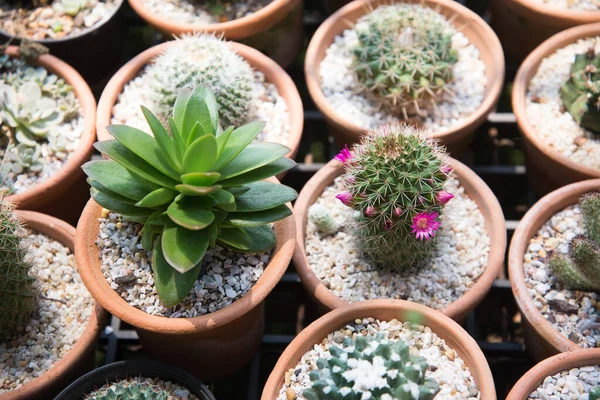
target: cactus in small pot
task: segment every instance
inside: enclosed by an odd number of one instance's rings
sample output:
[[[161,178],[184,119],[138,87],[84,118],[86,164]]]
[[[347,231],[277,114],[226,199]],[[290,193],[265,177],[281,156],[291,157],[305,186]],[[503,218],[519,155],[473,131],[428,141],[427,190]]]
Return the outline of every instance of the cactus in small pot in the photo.
[[[295,190],[281,184],[262,181],[291,168],[296,163],[284,157],[290,151],[287,147],[274,143],[252,143],[263,127],[262,123],[250,123],[237,128],[231,126],[223,130],[219,122],[218,101],[209,87],[199,86],[191,90],[183,90],[176,99],[172,116],[168,118],[170,133],[153,113],[143,106],[142,110],[152,131],[152,135],[125,125],[112,125],[107,128],[116,140],[97,142],[95,147],[110,160],[88,162],[83,168],[91,185],[91,195],[98,204],[122,216],[127,220],[142,223],[142,244],[145,249],[153,251],[152,265],[156,289],[164,306],[169,307],[176,305],[189,293],[201,272],[203,258],[208,246],[213,247],[218,243],[234,251],[247,252],[269,251],[275,244],[274,231],[270,224],[292,214],[286,204],[297,197]]]
[[[570,240],[568,254],[560,254],[554,253],[550,258],[549,266],[555,275],[567,288],[600,291],[600,192],[593,192],[585,194],[580,200],[579,203],[583,217],[585,234],[576,236]]]
[[[169,392],[159,387],[152,385],[147,382],[130,382],[126,380],[110,385],[109,385],[98,390],[86,396],[85,400],[169,400]]]
[[[422,114],[423,109],[429,108],[442,100],[445,94],[452,94],[447,85],[453,80],[452,67],[458,60],[458,54],[452,47],[452,34],[430,9],[409,5],[399,5],[392,7],[387,7],[383,10],[376,10],[367,15],[365,20],[356,26],[358,41],[353,51],[353,66],[362,90],[393,113],[401,114],[406,120],[412,113]]]
[[[343,182],[347,190],[335,196],[342,202],[355,210],[354,233],[361,249],[370,260],[385,267],[400,270],[416,266],[429,258],[436,245],[436,232],[440,226],[440,217],[446,203],[455,197],[444,189],[451,171],[445,151],[427,132],[404,124],[380,127],[365,134],[352,151],[346,148],[335,158],[343,163],[346,172]]]
[[[382,334],[378,334],[374,337],[370,335],[345,338],[342,348],[333,344],[329,349],[331,357],[317,360],[317,369],[310,372],[311,387],[303,392],[303,396],[309,400],[336,400],[340,399],[357,400],[363,399],[386,400],[432,400],[440,389],[438,384],[434,379],[424,377],[429,365],[423,357],[414,357],[410,355],[409,346],[401,340],[391,341],[384,338]]]
[[[565,108],[579,125],[595,134],[600,134],[600,55],[596,53],[595,48],[591,48],[585,53],[576,55],[574,62],[571,66],[569,77],[562,85],[560,89],[560,98]]]

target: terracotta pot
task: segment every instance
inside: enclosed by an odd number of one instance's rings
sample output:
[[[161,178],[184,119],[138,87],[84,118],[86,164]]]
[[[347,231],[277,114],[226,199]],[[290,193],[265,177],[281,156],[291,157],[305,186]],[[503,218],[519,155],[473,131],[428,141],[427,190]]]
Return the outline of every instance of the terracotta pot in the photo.
[[[504,255],[506,247],[506,233],[505,222],[502,210],[498,201],[487,185],[470,169],[463,164],[453,159],[449,159],[461,185],[471,199],[475,201],[485,217],[487,232],[490,238],[491,249],[488,258],[488,263],[484,271],[477,279],[475,285],[461,297],[442,310],[444,314],[457,321],[463,321],[466,317],[484,298],[503,267]],[[327,186],[331,185],[336,177],[340,176],[344,171],[342,164],[336,160],[332,160],[317,172],[306,184],[300,193],[294,207],[297,231],[297,243],[293,259],[294,265],[305,288],[318,305],[322,311],[326,312],[348,305],[346,301],[338,297],[319,279],[310,266],[305,253],[305,240],[308,209],[319,197]]]
[[[105,323],[106,311],[97,303],[84,331],[79,339],[68,353],[44,374],[23,385],[17,389],[0,395],[0,400],[16,400],[51,399],[78,377],[94,368],[96,343]],[[44,214],[28,211],[17,211],[18,215],[22,218],[26,226],[51,238],[61,243],[74,251],[75,228],[65,222]]]
[[[299,333],[286,349],[279,359],[266,384],[262,394],[261,400],[275,400],[283,384],[285,373],[290,369],[295,367],[305,353],[312,349],[314,345],[319,343],[330,333],[339,329],[358,318],[370,317],[382,320],[396,319],[402,321],[406,320],[417,315],[423,320],[419,323],[428,327],[441,338],[445,340],[448,346],[453,349],[464,362],[465,366],[469,369],[481,394],[481,400],[496,400],[496,395],[493,378],[485,357],[474,339],[455,322],[446,316],[439,312],[419,304],[400,300],[383,299],[360,302],[337,309],[321,317]]]
[[[528,292],[524,277],[523,263],[525,254],[531,239],[544,224],[554,215],[568,206],[576,204],[584,193],[600,189],[600,179],[584,181],[566,186],[543,197],[529,210],[521,220],[514,234],[510,244],[508,259],[509,269],[509,275],[514,296],[522,315],[522,322],[524,330],[527,349],[537,361],[558,353],[576,350],[581,348],[554,328],[538,310]]]
[[[564,185],[591,178],[600,178],[600,169],[594,168],[577,163],[556,151],[541,138],[537,134],[527,115],[526,104],[527,89],[530,81],[537,72],[539,66],[543,59],[551,55],[559,49],[577,41],[582,38],[600,35],[600,23],[571,28],[554,36],[535,49],[525,60],[520,67],[515,79],[512,91],[512,106],[524,141],[527,160],[527,172],[529,176],[529,181],[538,194],[545,194]]]
[[[99,250],[95,243],[99,232],[99,220],[102,209],[92,198],[85,209],[78,225],[76,236],[76,254],[81,276],[93,297],[107,310],[118,318],[135,327],[146,352],[159,361],[169,363],[185,369],[206,380],[212,380],[235,372],[250,360],[259,347],[264,324],[263,301],[280,279],[287,268],[293,254],[295,243],[295,225],[293,215],[274,224],[277,243],[270,260],[261,277],[251,289],[244,296],[225,308],[212,313],[192,318],[170,318],[148,314],[141,310],[132,306],[110,287],[101,269]]]
[[[502,89],[504,77],[504,58],[501,45],[492,29],[478,15],[456,2],[444,0],[395,0],[391,3],[417,3],[438,10],[442,15],[455,16],[454,25],[459,27],[472,44],[477,47],[486,66],[487,87],[484,99],[478,110],[455,127],[439,131],[434,134],[448,149],[457,158],[467,147],[474,132],[486,119],[488,115],[496,106]],[[328,18],[319,28],[314,35],[307,50],[305,66],[306,81],[311,96],[317,107],[324,115],[330,130],[339,146],[356,142],[365,130],[352,122],[351,117],[339,114],[328,102],[321,89],[320,64],[324,58],[327,50],[337,36],[368,12],[369,3],[373,8],[390,3],[386,0],[377,0],[370,2],[366,0],[358,0],[347,4]]]
[[[540,44],[558,32],[576,26],[600,21],[600,12],[594,11],[572,10],[556,7],[552,7],[535,0],[491,0],[491,26],[497,34],[507,55],[515,62],[520,62]]]
[[[303,42],[303,0],[274,0],[262,9],[248,16],[227,22],[212,24],[199,24],[181,23],[177,21],[168,19],[161,15],[151,13],[144,5],[143,0],[128,0],[131,6],[137,14],[149,24],[169,38],[197,32],[202,32],[222,34],[229,40],[235,40],[249,45],[264,53],[285,68],[291,64],[301,49]]]
[[[230,42],[231,48],[248,62],[252,68],[263,73],[267,82],[273,83],[286,103],[290,118],[290,130],[288,140],[288,147],[292,150],[286,157],[294,158],[298,150],[303,128],[304,116],[302,102],[295,84],[286,72],[274,62],[256,50],[238,43]],[[98,115],[96,125],[99,141],[114,139],[105,128],[111,124],[112,110],[125,85],[137,76],[142,69],[169,47],[175,44],[175,42],[166,42],[144,51],[124,65],[112,78],[106,86],[101,96],[98,106]]]
[[[506,400],[527,400],[530,393],[537,389],[547,376],[551,376],[569,369],[600,364],[600,348],[588,349],[569,352],[556,355],[539,363],[526,373],[513,387]]]
[[[79,145],[61,169],[48,179],[32,187],[23,193],[11,195],[6,198],[7,201],[17,205],[19,209],[35,210],[67,221],[75,224],[89,196],[89,190],[86,186],[84,174],[80,167],[84,163],[90,159],[93,152],[92,146],[96,138],[95,133],[96,103],[90,88],[77,71],[64,62],[51,55],[41,55],[36,64],[42,66],[63,79],[74,88],[74,92],[80,103],[82,115],[84,119],[83,130]],[[14,46],[9,46],[6,53],[13,57],[18,57],[18,48]]]

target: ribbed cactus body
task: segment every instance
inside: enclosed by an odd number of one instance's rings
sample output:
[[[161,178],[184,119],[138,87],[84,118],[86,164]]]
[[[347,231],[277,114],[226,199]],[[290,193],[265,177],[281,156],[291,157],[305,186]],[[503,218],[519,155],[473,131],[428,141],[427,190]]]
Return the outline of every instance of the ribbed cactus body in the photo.
[[[252,68],[244,59],[233,51],[224,41],[217,37],[205,34],[197,34],[183,37],[157,57],[145,72],[151,76],[151,100],[155,105],[153,110],[159,117],[164,119],[171,114],[177,96],[182,89],[190,89],[200,85],[209,87],[216,97],[221,118],[221,123],[226,127],[230,125],[240,126],[248,122],[248,112],[251,99],[252,83],[254,79]]]
[[[451,93],[446,86],[453,80],[452,67],[458,61],[457,53],[452,47],[452,33],[445,22],[431,10],[412,5],[395,5],[381,7],[370,14],[355,28],[359,40],[353,51],[353,67],[363,91],[369,93],[391,112],[402,112],[405,118],[414,113],[421,114],[423,109],[430,108],[433,104],[442,100],[445,93]]]
[[[13,207],[0,199],[0,339],[17,332],[19,328],[27,324],[32,314],[36,310],[37,300],[32,286],[33,280],[28,274],[32,264],[26,259],[26,251],[21,242],[25,232],[19,220],[13,213]]]
[[[170,397],[168,391],[156,386],[154,386],[146,382],[133,382],[123,381],[99,390],[89,395],[85,400],[166,400]]]
[[[309,208],[309,212],[308,216],[310,221],[314,223],[317,229],[321,232],[325,234],[332,234],[336,232],[338,228],[337,224],[335,220],[331,214],[325,206],[318,204],[314,204]]]
[[[390,341],[384,338],[381,333],[374,337],[370,335],[353,338],[346,337],[342,347],[333,345],[329,348],[332,358],[324,358],[317,360],[317,368],[309,373],[313,386],[303,392],[303,396],[309,400],[351,400],[370,399],[377,400],[381,399],[414,400],[432,400],[439,390],[439,386],[435,380],[425,377],[428,365],[424,357],[411,357],[408,344],[400,340],[396,341]]]

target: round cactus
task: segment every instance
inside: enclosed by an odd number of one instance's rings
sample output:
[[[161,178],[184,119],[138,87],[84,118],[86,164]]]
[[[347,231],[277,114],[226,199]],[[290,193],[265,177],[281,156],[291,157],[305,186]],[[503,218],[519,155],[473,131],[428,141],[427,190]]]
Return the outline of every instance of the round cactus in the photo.
[[[226,127],[230,125],[240,126],[248,122],[248,112],[251,99],[252,83],[254,79],[252,68],[242,57],[237,54],[220,38],[206,34],[198,34],[184,36],[158,56],[145,72],[151,76],[151,100],[154,105],[152,109],[161,119],[165,119],[171,114],[177,96],[182,89],[192,89],[199,85],[207,86],[215,94],[221,116],[221,121]]]
[[[310,207],[308,216],[310,221],[315,224],[316,228],[321,232],[328,235],[336,232],[338,228],[337,224],[335,220],[330,213],[327,208],[319,204],[315,204]]]
[[[110,385],[94,392],[87,396],[86,400],[165,400],[169,399],[169,392],[161,387],[155,386],[147,382],[129,381],[124,380],[115,384]]]
[[[346,172],[344,181],[347,191],[335,196],[344,204],[356,210],[355,233],[359,245],[367,257],[377,264],[396,269],[403,269],[415,266],[430,257],[436,243],[435,233],[440,226],[439,218],[445,204],[454,196],[443,189],[452,169],[447,165],[445,152],[427,132],[404,124],[383,126],[367,133],[351,152],[346,148],[335,158],[344,164]]]
[[[331,357],[327,359],[323,358],[317,360],[317,369],[310,372],[309,376],[313,386],[302,393],[307,400],[332,400],[343,399],[354,400],[365,399],[382,400],[386,399],[409,400],[431,400],[439,391],[439,386],[435,380],[424,377],[428,366],[424,357],[411,357],[408,344],[400,340],[396,341],[390,341],[384,338],[382,334],[378,334],[374,337],[360,335],[352,339],[348,337],[344,339],[343,347],[332,345],[329,349]]]
[[[0,339],[13,334],[28,323],[32,313],[36,310],[37,300],[33,286],[33,279],[28,274],[32,264],[26,258],[27,252],[21,241],[24,235],[25,231],[18,218],[13,212],[13,206],[0,199]]]
[[[390,112],[401,111],[406,120],[409,114],[422,114],[422,110],[442,100],[444,93],[452,94],[446,85],[453,80],[452,67],[458,60],[457,53],[451,46],[453,30],[448,29],[448,25],[438,13],[420,6],[407,5],[382,6],[365,17],[356,27],[358,42],[353,50],[353,66],[362,90],[373,95],[374,99],[387,108]]]

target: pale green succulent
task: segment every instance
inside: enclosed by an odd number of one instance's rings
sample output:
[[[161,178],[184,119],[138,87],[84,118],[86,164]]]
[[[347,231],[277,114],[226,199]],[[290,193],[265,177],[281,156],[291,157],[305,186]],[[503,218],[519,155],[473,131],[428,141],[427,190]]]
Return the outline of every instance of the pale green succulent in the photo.
[[[146,382],[135,382],[121,381],[106,388],[102,388],[86,396],[86,400],[169,400],[169,392],[157,386],[152,385]]]
[[[87,7],[87,0],[61,0],[61,1],[54,3],[53,7],[55,11],[62,12],[70,16],[75,17],[83,10]]]

